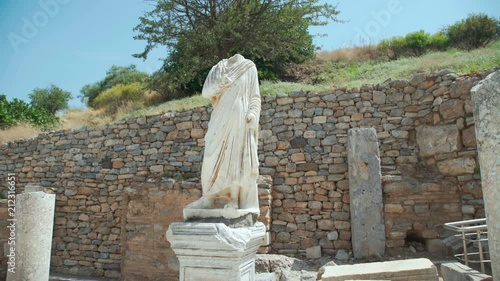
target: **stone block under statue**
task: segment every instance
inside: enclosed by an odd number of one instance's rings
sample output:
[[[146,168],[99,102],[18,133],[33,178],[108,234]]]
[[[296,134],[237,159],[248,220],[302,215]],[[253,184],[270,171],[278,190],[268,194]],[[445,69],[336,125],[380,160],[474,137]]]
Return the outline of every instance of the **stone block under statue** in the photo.
[[[258,249],[267,230],[262,222],[258,222],[251,226],[232,228],[223,223],[186,222],[171,223],[167,232],[167,238],[179,261],[179,281],[188,281],[200,280],[209,281],[230,280],[241,281],[251,281],[255,280],[255,256]]]

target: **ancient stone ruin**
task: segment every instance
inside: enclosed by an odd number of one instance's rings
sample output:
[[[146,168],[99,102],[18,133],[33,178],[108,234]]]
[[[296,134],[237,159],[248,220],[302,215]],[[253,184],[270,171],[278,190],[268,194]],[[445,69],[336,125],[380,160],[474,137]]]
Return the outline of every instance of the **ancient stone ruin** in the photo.
[[[400,251],[413,241],[424,242],[427,251],[443,251],[442,239],[451,234],[441,226],[446,222],[485,217],[485,202],[481,188],[481,175],[489,169],[479,165],[488,159],[486,155],[478,160],[477,123],[499,124],[488,120],[499,116],[474,115],[476,105],[471,98],[471,89],[475,83],[485,78],[492,71],[459,76],[447,70],[418,74],[410,80],[392,80],[376,85],[336,89],[319,93],[299,92],[262,98],[259,137],[259,153],[260,169],[259,189],[260,221],[266,226],[266,239],[258,252],[303,256],[308,253],[325,257],[351,253],[355,255],[388,254]],[[0,145],[0,173],[16,172],[20,192],[28,182],[56,189],[55,213],[51,257],[51,272],[132,280],[174,280],[178,278],[179,262],[165,236],[170,224],[183,221],[183,207],[201,197],[200,174],[204,143],[211,107],[202,107],[191,110],[122,120],[105,126],[90,128],[85,127],[49,133]],[[375,229],[377,245],[372,249],[363,244],[364,224],[358,224],[364,219],[353,207],[367,192],[363,178],[350,179],[356,171],[349,168],[350,161],[360,161],[349,156],[350,142],[355,136],[349,134],[349,129],[366,129],[376,132],[376,140],[371,132],[364,150],[370,150],[377,141],[380,164],[380,193],[374,197],[368,210],[382,214],[385,227]],[[8,235],[4,217],[8,211],[3,202],[0,209],[0,243],[5,244]],[[370,181],[377,173],[370,159],[361,159],[366,165]],[[494,171],[482,184],[488,186],[494,181]],[[479,150],[488,151],[488,142],[479,143]],[[6,269],[6,259],[3,255],[0,259],[2,271]],[[489,135],[480,130],[478,136],[487,140]],[[490,187],[492,201],[499,193]],[[486,210],[496,208],[486,199]]]

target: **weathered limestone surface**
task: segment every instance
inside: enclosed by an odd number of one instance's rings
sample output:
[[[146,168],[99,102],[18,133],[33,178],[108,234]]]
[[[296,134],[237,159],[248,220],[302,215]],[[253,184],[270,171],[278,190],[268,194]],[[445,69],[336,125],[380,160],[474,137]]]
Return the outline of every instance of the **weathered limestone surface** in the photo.
[[[383,255],[385,252],[385,230],[383,212],[383,208],[380,162],[376,130],[372,128],[366,128],[362,129],[350,129],[348,132],[348,154],[350,198],[352,243],[353,251],[355,258],[367,257],[375,255]]]
[[[441,264],[441,272],[444,281],[491,281],[493,280],[491,276],[481,273],[459,262],[452,262],[446,263]]]
[[[454,124],[450,125],[436,126],[421,126],[416,128],[417,136],[417,142],[419,146],[420,150],[420,154],[424,157],[430,156],[434,155],[438,153],[447,153],[459,150],[460,149],[459,132],[458,127]]]
[[[52,238],[55,202],[56,196],[42,192],[28,192],[17,195],[16,200],[16,260],[15,273],[8,272],[7,277],[7,281],[22,281],[45,280],[49,279]]]
[[[456,176],[466,174],[473,174],[476,167],[476,163],[473,157],[463,157],[462,158],[458,158],[441,161],[437,163],[437,167],[440,173],[444,175],[452,176]]]
[[[478,84],[472,88],[471,95],[474,111],[475,126],[481,173],[481,178],[488,229],[488,235],[493,276],[493,280],[500,280],[500,185],[499,187],[500,179],[500,71],[496,71],[488,76]]]
[[[265,226],[259,222],[251,227],[230,228],[222,223],[181,223],[177,222],[170,225],[166,235],[179,261],[179,280],[207,280],[211,281],[226,280],[233,280],[237,281],[242,280],[255,281],[255,256],[263,238],[265,233]]]
[[[434,264],[428,259],[420,258],[422,259],[414,259],[394,261],[369,263],[350,265],[329,266],[325,267],[325,271],[322,277],[322,281],[335,281],[358,280],[415,280],[438,281],[438,273]]]

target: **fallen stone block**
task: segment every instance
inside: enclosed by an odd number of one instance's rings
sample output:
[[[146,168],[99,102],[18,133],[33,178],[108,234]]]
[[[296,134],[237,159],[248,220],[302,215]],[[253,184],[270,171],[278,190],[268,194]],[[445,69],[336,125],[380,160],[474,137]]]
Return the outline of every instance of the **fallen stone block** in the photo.
[[[321,247],[319,246],[312,246],[314,247],[307,248],[306,251],[306,257],[309,259],[321,258]]]
[[[255,274],[255,281],[275,281],[275,274],[273,273],[259,273]]]
[[[403,281],[411,280],[432,281],[438,281],[438,273],[435,265],[428,259],[420,258],[422,259],[414,259],[394,261],[357,264],[353,265],[345,265],[326,267],[325,272],[322,277],[322,281],[336,281],[359,280],[380,280]]]
[[[487,275],[479,272],[465,265],[458,262],[451,262],[447,263],[441,264],[441,273],[443,277],[444,281],[493,281],[492,276]]]

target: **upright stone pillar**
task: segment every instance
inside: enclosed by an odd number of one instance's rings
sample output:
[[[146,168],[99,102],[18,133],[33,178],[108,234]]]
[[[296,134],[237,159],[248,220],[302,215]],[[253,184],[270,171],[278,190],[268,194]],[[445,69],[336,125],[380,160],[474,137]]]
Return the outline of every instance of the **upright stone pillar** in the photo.
[[[7,281],[20,281],[49,280],[50,263],[52,240],[55,202],[56,196],[42,192],[26,192],[16,196],[15,213],[16,224],[15,231],[15,251],[16,255],[15,266],[15,273],[8,272]]]
[[[352,244],[354,257],[359,258],[385,254],[385,226],[383,214],[383,208],[380,161],[376,130],[372,128],[362,128],[348,130],[348,149],[349,183],[351,222]]]
[[[488,76],[471,89],[471,95],[473,106],[479,163],[481,173],[483,197],[485,205],[486,219],[488,229],[489,251],[491,259],[492,271],[494,280],[500,280],[500,174],[500,71],[496,71]]]

